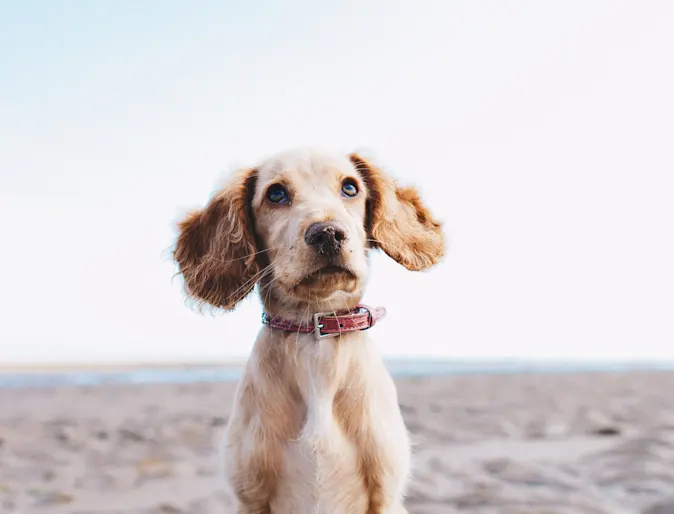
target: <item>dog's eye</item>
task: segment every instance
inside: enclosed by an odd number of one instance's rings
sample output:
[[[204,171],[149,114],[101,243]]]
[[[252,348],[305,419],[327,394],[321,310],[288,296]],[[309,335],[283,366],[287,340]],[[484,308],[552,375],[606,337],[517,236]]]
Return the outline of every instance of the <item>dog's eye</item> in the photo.
[[[342,192],[345,196],[350,197],[354,197],[359,193],[358,187],[356,183],[353,179],[345,179],[342,185]]]
[[[289,195],[287,189],[283,185],[279,184],[273,184],[267,189],[266,196],[269,201],[273,203],[285,204],[289,202]]]

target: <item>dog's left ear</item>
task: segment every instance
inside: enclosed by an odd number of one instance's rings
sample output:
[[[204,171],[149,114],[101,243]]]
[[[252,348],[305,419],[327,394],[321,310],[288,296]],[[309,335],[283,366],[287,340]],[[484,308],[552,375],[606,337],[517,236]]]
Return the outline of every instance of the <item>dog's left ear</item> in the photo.
[[[357,154],[351,154],[349,158],[367,185],[368,191],[366,227],[372,246],[380,248],[392,258],[409,270],[418,271],[424,270],[436,264],[443,257],[445,249],[441,223],[433,218],[430,212],[422,202],[416,189],[412,187],[400,187],[392,178]]]
[[[199,302],[227,310],[233,310],[239,302],[252,291],[258,278],[259,266],[256,258],[258,254],[250,204],[250,199],[254,191],[256,178],[256,170],[242,170],[234,175],[228,184],[213,197],[205,208],[190,213],[178,226],[179,234],[174,252],[174,258],[183,277],[186,293]]]

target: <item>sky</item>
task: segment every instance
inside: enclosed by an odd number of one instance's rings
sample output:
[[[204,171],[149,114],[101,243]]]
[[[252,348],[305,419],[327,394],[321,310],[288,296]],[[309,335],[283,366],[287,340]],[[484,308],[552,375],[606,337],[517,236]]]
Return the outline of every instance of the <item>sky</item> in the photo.
[[[587,359],[674,359],[674,2],[663,0],[570,0],[563,2],[528,0],[313,2],[307,0],[230,2],[160,0],[100,2],[0,1],[0,363],[193,361],[237,359],[248,355],[260,326],[260,305],[252,296],[231,314],[207,315],[186,306],[170,255],[177,220],[188,210],[203,205],[227,173],[284,149],[311,146],[346,152],[362,149],[402,182],[416,184],[430,208],[445,224],[449,247],[444,262],[426,273],[408,272],[383,254],[375,254],[366,303],[386,306],[390,315],[371,333],[388,357]]]

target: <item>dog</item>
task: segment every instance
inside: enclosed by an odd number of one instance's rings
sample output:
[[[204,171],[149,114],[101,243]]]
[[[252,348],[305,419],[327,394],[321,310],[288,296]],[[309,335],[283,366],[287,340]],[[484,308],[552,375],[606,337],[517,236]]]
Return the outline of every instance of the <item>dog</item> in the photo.
[[[359,304],[368,279],[368,254],[378,248],[410,271],[426,270],[444,257],[443,225],[432,216],[413,187],[403,187],[365,157],[314,150],[292,150],[276,155],[256,167],[236,172],[229,182],[211,198],[206,207],[189,214],[178,225],[179,232],[174,252],[186,294],[199,304],[230,312],[257,287],[264,310],[261,329],[239,384],[225,436],[225,474],[240,514],[401,514],[411,458],[410,440],[398,404],[396,387],[367,332],[386,312]]]

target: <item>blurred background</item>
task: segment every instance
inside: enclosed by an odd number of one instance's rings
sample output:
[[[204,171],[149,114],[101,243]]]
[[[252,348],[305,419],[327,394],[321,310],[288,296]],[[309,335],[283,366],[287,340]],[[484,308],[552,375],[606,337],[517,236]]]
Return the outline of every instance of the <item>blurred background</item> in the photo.
[[[420,455],[448,455],[444,473],[429,473],[412,492],[410,512],[638,512],[673,493],[674,473],[665,463],[650,463],[621,446],[605,448],[602,430],[650,455],[651,443],[671,457],[671,375],[674,359],[674,2],[666,0],[478,1],[335,2],[91,1],[0,1],[0,357],[0,511],[43,512],[221,512],[228,502],[216,491],[213,439],[226,421],[233,383],[259,329],[260,305],[252,296],[233,315],[201,315],[186,306],[170,255],[177,220],[190,209],[203,205],[228,173],[288,147],[315,146],[345,152],[362,149],[403,182],[414,183],[445,226],[450,243],[446,261],[427,273],[409,273],[383,255],[376,255],[366,303],[386,305],[390,315],[374,334],[398,379],[407,425],[425,441]],[[507,446],[512,438],[563,441],[540,451]],[[115,369],[117,386],[82,387],[103,382],[102,367]],[[439,320],[420,327],[398,322],[403,314]],[[629,470],[604,453],[614,451],[638,468]],[[562,453],[575,463],[540,464]],[[131,382],[161,382],[165,385],[133,386]],[[176,500],[180,486],[193,492]],[[526,462],[508,460],[535,452]],[[596,470],[582,464],[590,454]],[[45,388],[57,381],[76,385]],[[501,450],[488,449],[495,437]]]

